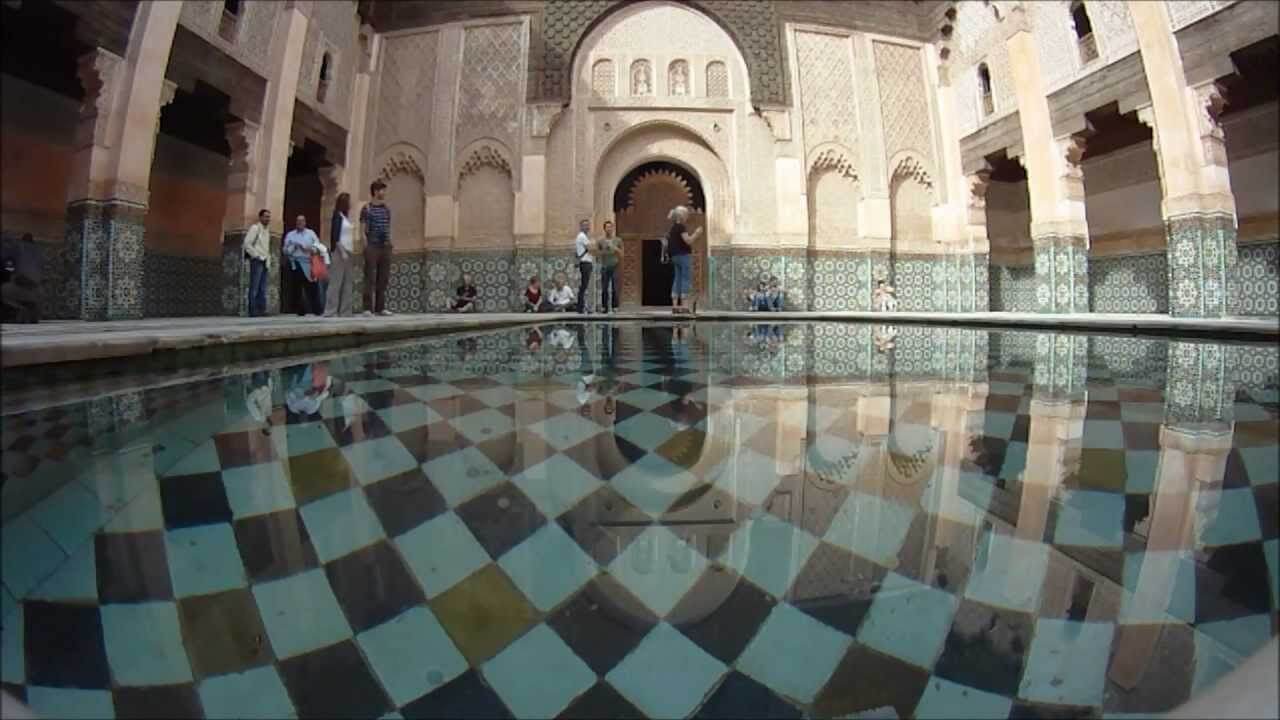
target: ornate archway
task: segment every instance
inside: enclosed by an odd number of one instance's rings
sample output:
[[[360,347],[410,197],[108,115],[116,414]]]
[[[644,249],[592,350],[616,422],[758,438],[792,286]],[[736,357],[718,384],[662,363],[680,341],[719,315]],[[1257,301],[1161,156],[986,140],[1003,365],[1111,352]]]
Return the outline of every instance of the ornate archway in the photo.
[[[639,167],[661,163],[669,166],[666,172],[655,173],[644,181],[652,195],[653,207],[630,213],[636,218],[619,216],[619,226],[624,220],[638,232],[649,233],[658,228],[654,238],[666,231],[666,209],[660,209],[658,205],[678,198],[687,188],[689,202],[693,203],[698,195],[688,181],[695,180],[702,198],[702,217],[691,218],[690,227],[705,227],[704,234],[695,247],[694,272],[695,297],[707,298],[711,291],[708,269],[709,247],[727,244],[732,233],[733,199],[729,175],[724,162],[696,131],[674,121],[658,121],[638,125],[623,132],[605,148],[596,166],[594,185],[594,208],[616,208],[615,196],[623,182]],[[639,301],[640,274],[635,263],[641,254],[628,247],[622,272],[624,293],[631,282],[632,303]]]
[[[615,189],[613,209],[618,235],[623,239],[626,250],[621,267],[621,302],[625,305],[661,306],[670,301],[671,266],[659,263],[660,245],[658,239],[665,234],[669,226],[667,215],[672,207],[682,205],[692,209],[687,226],[694,228],[705,227],[705,200],[699,178],[678,165],[660,161],[641,164],[626,175]],[[702,292],[699,262],[705,242],[703,237],[695,245],[695,294]]]

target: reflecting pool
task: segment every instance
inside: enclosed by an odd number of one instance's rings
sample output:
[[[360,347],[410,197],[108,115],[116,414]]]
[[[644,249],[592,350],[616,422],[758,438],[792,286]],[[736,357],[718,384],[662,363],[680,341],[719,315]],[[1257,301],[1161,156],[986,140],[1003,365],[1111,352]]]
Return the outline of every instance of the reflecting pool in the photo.
[[[369,353],[335,354],[191,384],[151,384],[86,401],[4,416],[2,686],[45,717],[162,715],[170,717],[631,717],[943,717],[1108,716],[1169,710],[1207,687],[1277,633],[1278,378],[1275,347],[1126,337],[836,324],[560,324],[423,340]]]

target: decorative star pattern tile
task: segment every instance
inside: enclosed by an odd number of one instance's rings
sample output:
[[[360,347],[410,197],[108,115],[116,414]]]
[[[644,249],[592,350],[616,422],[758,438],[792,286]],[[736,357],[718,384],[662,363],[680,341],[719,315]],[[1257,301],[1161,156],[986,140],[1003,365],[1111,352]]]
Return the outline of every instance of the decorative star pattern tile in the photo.
[[[585,326],[573,353],[528,354],[524,331],[432,340],[329,362],[330,394],[313,413],[298,412],[297,369],[284,370],[269,415],[258,422],[219,400],[215,414],[155,428],[143,462],[127,447],[102,456],[3,525],[2,686],[44,716],[267,716],[704,717],[1141,715],[1166,711],[1219,678],[1276,632],[1279,584],[1276,372],[1249,354],[1246,366],[1266,381],[1187,380],[1175,364],[1149,363],[1165,346],[1094,342],[1078,369],[1037,356],[1035,337],[905,328],[887,358],[860,327],[819,326],[807,351],[809,327],[769,330],[770,345],[737,325],[703,325],[685,337],[664,326],[623,326],[605,341],[600,326]],[[33,452],[32,427],[55,442],[78,436],[40,414],[5,418],[4,452]],[[1194,482],[1170,469],[1208,452],[1222,475]],[[1217,408],[1188,423],[1183,393],[1210,398],[1215,381],[1224,388]],[[1169,533],[1165,517],[1186,517],[1185,533]],[[228,392],[253,380],[228,377]]]

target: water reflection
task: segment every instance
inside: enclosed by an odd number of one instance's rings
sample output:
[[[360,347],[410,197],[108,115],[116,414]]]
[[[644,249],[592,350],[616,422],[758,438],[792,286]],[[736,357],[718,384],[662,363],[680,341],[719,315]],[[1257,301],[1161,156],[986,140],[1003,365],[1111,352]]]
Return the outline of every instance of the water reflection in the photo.
[[[4,611],[5,684],[38,706],[55,687],[109,693],[105,678],[128,675],[139,688],[190,686],[195,700],[268,686],[295,711],[419,715],[459,708],[521,714],[533,707],[614,715],[654,707],[675,677],[690,690],[688,713],[761,701],[782,712],[832,716],[890,708],[901,717],[972,705],[974,712],[1156,712],[1175,706],[1237,664],[1277,630],[1277,376],[1274,348],[1139,339],[883,326],[682,323],[669,326],[562,323],[322,359],[222,380],[216,403],[194,400],[176,419],[155,411],[184,389],[147,391],[5,420]],[[128,446],[103,439],[93,461],[78,467],[57,463],[58,438],[122,432],[134,432]],[[159,649],[146,667],[126,665],[135,637]],[[72,628],[72,643],[44,643],[47,626]],[[340,682],[356,689],[335,698],[324,687]],[[427,656],[431,673],[406,672]]]

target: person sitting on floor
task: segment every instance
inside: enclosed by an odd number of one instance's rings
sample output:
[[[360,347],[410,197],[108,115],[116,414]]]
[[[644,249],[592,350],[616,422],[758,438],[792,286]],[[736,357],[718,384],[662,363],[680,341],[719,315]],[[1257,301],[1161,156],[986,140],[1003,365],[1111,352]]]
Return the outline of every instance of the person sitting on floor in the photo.
[[[565,312],[571,309],[576,301],[576,298],[572,289],[568,287],[567,283],[563,275],[558,275],[556,279],[556,288],[550,293],[549,297],[552,310],[558,312]]]
[[[539,278],[536,275],[530,278],[529,283],[524,292],[524,312],[536,313],[550,310],[549,302],[544,295],[541,287]]]
[[[766,299],[769,311],[781,311],[783,307],[784,292],[780,287],[780,282],[776,276],[770,276],[769,283],[766,292]]]
[[[896,310],[896,291],[892,286],[888,286],[884,279],[879,279],[873,293],[872,299],[873,309],[877,311],[884,311],[891,312]]]
[[[753,311],[766,311],[769,309],[768,302],[767,285],[765,281],[761,280],[755,289],[751,290],[746,293],[749,309]]]
[[[477,290],[473,283],[471,273],[463,273],[462,278],[462,284],[458,287],[456,296],[447,309],[454,312],[473,312],[476,306]]]
[[[22,236],[21,245],[7,247],[0,271],[0,293],[3,301],[2,322],[38,323],[40,319],[40,295],[37,271],[30,268],[32,255],[23,251],[29,248],[35,249],[35,242],[31,233],[27,233]]]

